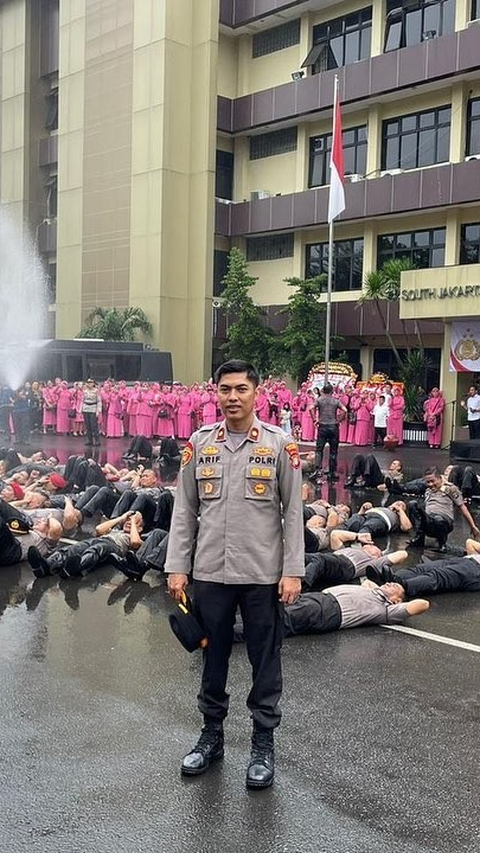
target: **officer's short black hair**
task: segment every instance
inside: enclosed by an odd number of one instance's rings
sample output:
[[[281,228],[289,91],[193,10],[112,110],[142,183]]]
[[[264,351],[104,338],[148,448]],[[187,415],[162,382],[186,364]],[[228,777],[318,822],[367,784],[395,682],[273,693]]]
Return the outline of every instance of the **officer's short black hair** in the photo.
[[[333,387],[330,383],[326,383],[325,385],[324,383],[323,390],[322,388],[323,393],[329,395],[333,393]]]
[[[431,475],[436,476],[434,477],[439,478],[443,475],[442,474],[441,470],[437,467],[436,466],[432,466],[427,468],[424,470],[424,476]]]
[[[225,362],[217,368],[214,378],[215,383],[218,385],[223,375],[234,373],[246,373],[249,380],[257,387],[260,382],[259,374],[255,367],[249,362],[239,359],[232,359]]]

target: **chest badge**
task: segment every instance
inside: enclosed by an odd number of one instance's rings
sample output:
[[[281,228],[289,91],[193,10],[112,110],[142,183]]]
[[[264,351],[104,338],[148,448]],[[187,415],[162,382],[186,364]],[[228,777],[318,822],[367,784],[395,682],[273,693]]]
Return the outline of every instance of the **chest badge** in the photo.
[[[201,453],[205,456],[215,456],[220,452],[218,448],[212,445],[206,447],[202,449]]]
[[[201,469],[201,476],[206,478],[213,477],[215,473],[215,469],[211,467],[205,467]]]
[[[267,490],[267,486],[263,483],[256,483],[254,486],[254,490],[255,494],[260,495],[261,495],[265,494]]]

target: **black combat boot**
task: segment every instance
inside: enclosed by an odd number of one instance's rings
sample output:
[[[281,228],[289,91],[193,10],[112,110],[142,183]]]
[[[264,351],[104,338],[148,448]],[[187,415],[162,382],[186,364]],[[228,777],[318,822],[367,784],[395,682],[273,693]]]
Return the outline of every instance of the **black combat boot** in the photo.
[[[196,745],[184,758],[181,767],[182,774],[187,775],[199,775],[205,772],[209,767],[211,762],[222,758],[224,754],[224,744],[223,723],[206,718],[202,730],[200,737]]]
[[[247,770],[246,783],[247,787],[255,789],[264,788],[271,786],[274,780],[274,737],[272,728],[266,728],[254,723],[250,761]]]

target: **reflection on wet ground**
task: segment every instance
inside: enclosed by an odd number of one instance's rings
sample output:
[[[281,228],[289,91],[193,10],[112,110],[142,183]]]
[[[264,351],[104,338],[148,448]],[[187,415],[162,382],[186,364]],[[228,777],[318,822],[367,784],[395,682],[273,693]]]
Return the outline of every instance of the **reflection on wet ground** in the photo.
[[[250,675],[244,648],[234,647],[231,668],[231,711],[226,729],[226,757],[205,777],[184,781],[177,770],[182,756],[195,740],[200,721],[195,706],[201,662],[200,654],[188,655],[172,636],[166,617],[172,607],[162,576],[150,571],[142,583],[131,583],[107,565],[79,581],[34,580],[26,564],[0,570],[0,723],[2,734],[0,833],[6,851],[101,853],[153,849],[170,853],[208,853],[261,850],[277,853],[426,853],[477,852],[480,827],[477,800],[480,748],[478,739],[480,674],[478,652],[377,628],[285,641],[283,721],[277,740],[277,782],[270,791],[246,793],[244,776],[248,752],[249,722],[245,704]],[[465,641],[480,649],[480,598],[478,594],[437,596],[429,613],[415,620],[415,627],[443,638]],[[410,477],[432,462],[447,465],[447,454],[409,448],[399,451]],[[323,486],[320,494],[333,502],[351,498],[342,483],[355,449],[341,448],[339,486]],[[79,446],[75,439],[41,439],[64,459]],[[100,454],[116,464],[127,442],[105,442]],[[354,506],[367,499],[382,502],[381,492],[353,492]],[[468,532],[460,522],[450,541],[459,548]],[[395,548],[405,540],[401,535],[389,543]],[[379,455],[382,464],[392,457]]]

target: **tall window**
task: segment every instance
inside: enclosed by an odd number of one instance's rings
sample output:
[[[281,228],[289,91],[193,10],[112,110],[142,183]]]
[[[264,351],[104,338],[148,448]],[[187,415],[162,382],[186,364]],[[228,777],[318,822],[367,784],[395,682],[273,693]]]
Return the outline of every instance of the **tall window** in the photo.
[[[446,228],[422,230],[395,234],[379,236],[377,246],[377,265],[379,269],[384,262],[393,258],[405,258],[411,261],[418,268],[438,267],[444,265]]]
[[[478,20],[479,17],[480,19],[480,0],[472,0],[471,15],[471,20]]]
[[[360,126],[348,130],[344,130],[342,134],[345,174],[357,174],[364,175],[366,170],[367,138],[367,126]],[[330,183],[330,160],[332,140],[332,134],[326,134],[310,138],[309,181],[309,187],[315,187]]]
[[[460,259],[460,264],[465,264],[480,263],[480,223],[474,223],[461,226]]]
[[[387,0],[387,9],[384,51],[389,51],[404,47],[418,44],[423,41],[443,35],[454,32],[455,6],[455,0],[412,0]]]
[[[336,292],[361,289],[362,285],[363,255],[364,238],[354,239],[334,242],[334,266],[332,286]],[[327,274],[329,249],[328,242],[318,244],[311,244],[306,246],[306,279],[322,274]]]
[[[480,154],[480,98],[478,99],[469,99],[467,107],[467,130],[466,155]]]
[[[313,46],[302,67],[312,67],[312,73],[316,73],[350,64],[370,57],[371,47],[372,7],[369,7],[343,17],[340,17],[318,25],[313,28]]]
[[[409,169],[427,166],[437,163],[448,162],[449,157],[451,110],[448,106],[391,119],[383,122],[382,144],[382,169],[389,169],[396,168]]]
[[[232,200],[233,194],[234,154],[221,150],[217,150],[216,155],[216,179],[215,194],[217,198]]]

